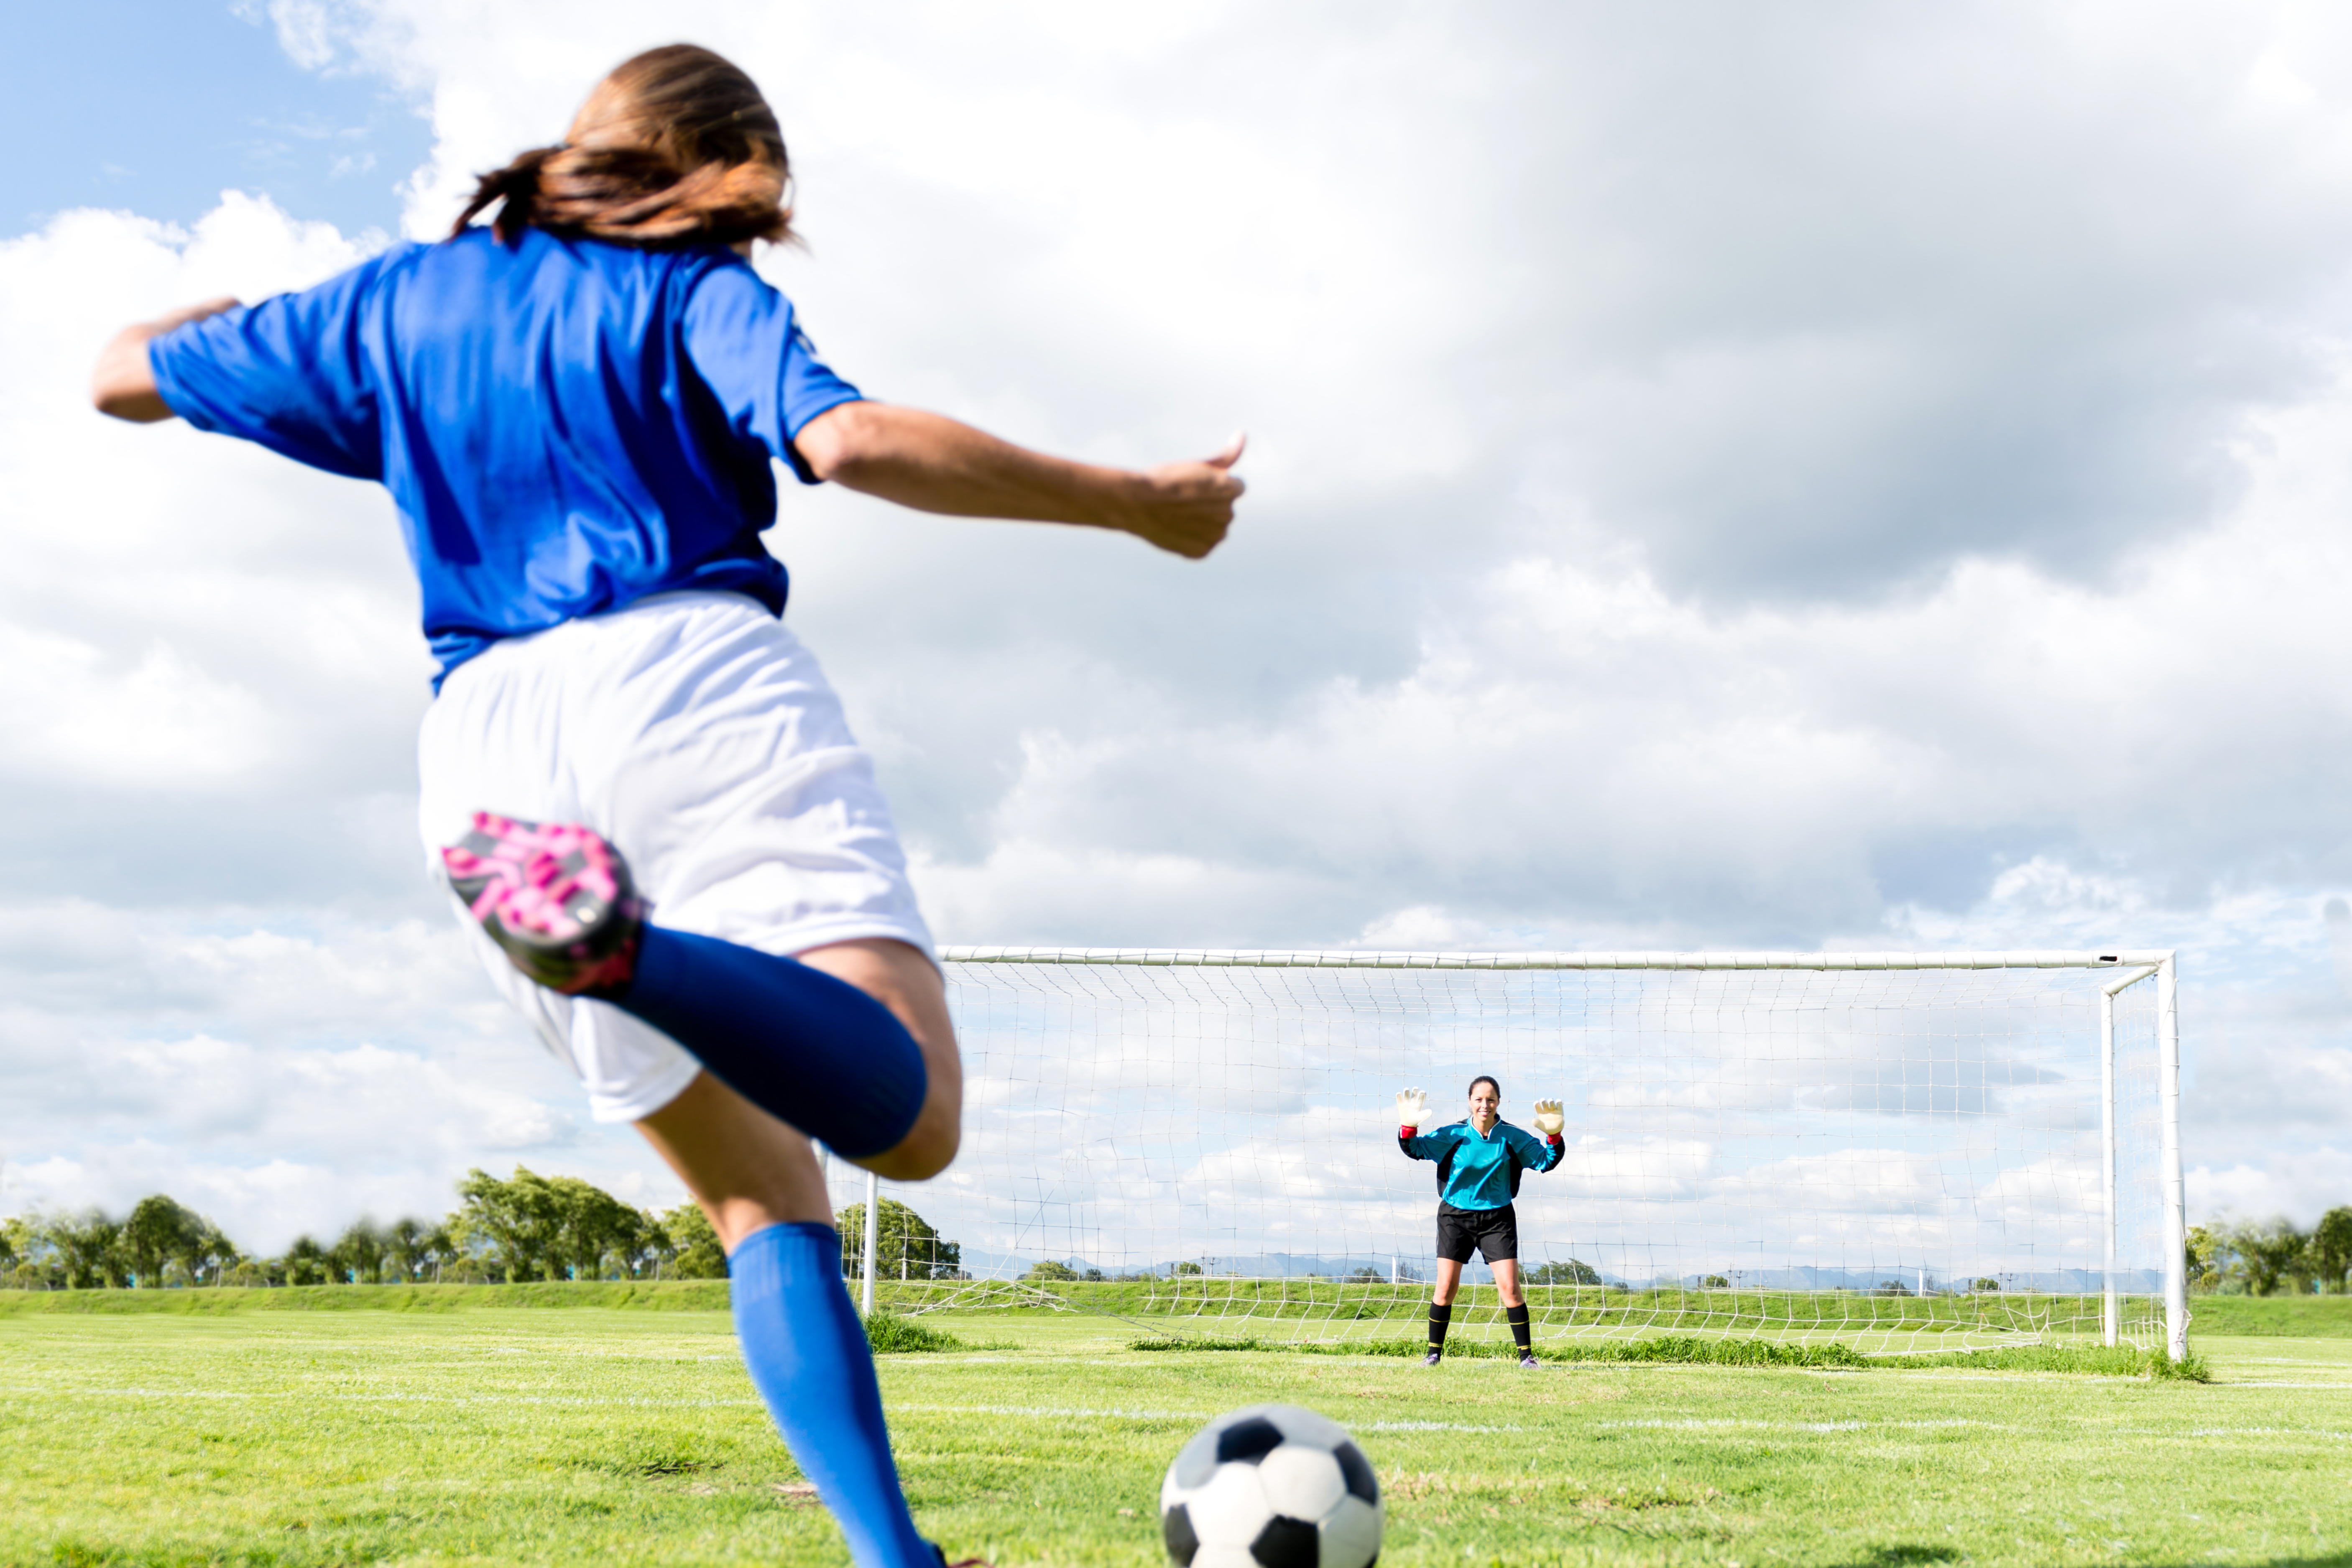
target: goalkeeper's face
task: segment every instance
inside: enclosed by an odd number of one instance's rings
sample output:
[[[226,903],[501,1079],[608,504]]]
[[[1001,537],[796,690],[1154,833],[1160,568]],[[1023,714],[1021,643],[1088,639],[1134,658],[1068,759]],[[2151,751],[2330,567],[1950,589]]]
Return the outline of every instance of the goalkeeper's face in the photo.
[[[1469,1097],[1470,1118],[1482,1133],[1491,1131],[1499,1118],[1499,1091],[1490,1082],[1481,1082],[1474,1088]]]

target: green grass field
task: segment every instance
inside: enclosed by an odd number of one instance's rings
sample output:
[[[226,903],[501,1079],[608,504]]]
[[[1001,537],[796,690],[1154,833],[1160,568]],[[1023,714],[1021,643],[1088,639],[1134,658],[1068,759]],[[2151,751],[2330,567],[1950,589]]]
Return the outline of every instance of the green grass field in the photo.
[[[1237,1405],[1279,1399],[1318,1407],[1352,1428],[1380,1470],[1391,1510],[1383,1563],[2352,1563],[2352,1338],[2202,1336],[2210,1384],[2044,1373],[1569,1363],[1525,1373],[1505,1361],[1462,1358],[1433,1373],[1397,1358],[1259,1352],[1174,1354],[1131,1350],[1132,1326],[1099,1317],[993,1312],[928,1323],[1000,1348],[882,1359],[901,1465],[921,1523],[957,1554],[981,1552],[1000,1564],[1160,1563],[1154,1504],[1161,1468],[1200,1420]],[[465,1300],[343,1289],[299,1311],[289,1292],[89,1294],[0,1302],[0,1563],[10,1564],[646,1563],[845,1563],[837,1535],[773,1436],[736,1358],[728,1318],[679,1289],[634,1298],[633,1309],[513,1310]],[[2253,1312],[2241,1328],[2318,1316]]]

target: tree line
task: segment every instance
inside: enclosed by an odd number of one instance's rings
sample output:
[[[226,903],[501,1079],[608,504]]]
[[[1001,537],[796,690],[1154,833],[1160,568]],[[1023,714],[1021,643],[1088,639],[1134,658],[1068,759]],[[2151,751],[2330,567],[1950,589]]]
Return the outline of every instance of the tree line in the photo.
[[[119,1216],[98,1207],[31,1213],[0,1222],[0,1286],[33,1289],[718,1279],[726,1277],[725,1253],[703,1212],[691,1202],[663,1212],[635,1207],[578,1177],[540,1175],[520,1165],[505,1180],[474,1168],[457,1185],[459,1206],[436,1220],[406,1215],[385,1225],[362,1216],[330,1240],[303,1234],[277,1257],[248,1253],[210,1219],[163,1194],[150,1195]],[[883,1200],[877,1274],[914,1279],[961,1278],[959,1249],[904,1205]],[[845,1274],[862,1273],[865,1208],[857,1204],[835,1216],[844,1240]]]
[[[2352,1205],[2340,1205],[2330,1210],[2307,1232],[2282,1217],[2260,1221],[2226,1221],[2189,1229],[2187,1238],[2187,1265],[2191,1289],[2202,1292],[2265,1296],[2276,1293],[2346,1293],[2352,1282]]]
[[[118,1217],[98,1207],[34,1213],[0,1221],[0,1287],[34,1289],[376,1283],[461,1283],[725,1278],[724,1249],[698,1206],[690,1202],[663,1212],[634,1207],[579,1177],[542,1176],[520,1165],[503,1181],[476,1167],[457,1185],[459,1206],[435,1221],[407,1215],[385,1225],[362,1216],[330,1241],[303,1234],[277,1257],[248,1254],[208,1218],[164,1194],[152,1194]],[[2352,1205],[2339,1205],[2306,1231],[2282,1218],[2220,1222],[2189,1229],[2186,1248],[2189,1286],[2200,1293],[2344,1293],[2352,1289]],[[876,1273],[882,1279],[965,1279],[960,1248],[909,1206],[887,1197],[879,1203]],[[842,1238],[844,1276],[856,1280],[864,1271],[865,1205],[854,1203],[835,1216]],[[1601,1277],[1573,1258],[1530,1269],[1528,1284],[1594,1285]],[[1103,1273],[1049,1260],[1034,1266],[1026,1278],[1042,1280],[1101,1279]],[[1202,1264],[1175,1264],[1177,1275],[1202,1273]],[[1978,1290],[1999,1289],[1990,1279],[1974,1281]],[[1368,1268],[1355,1277],[1384,1279]]]

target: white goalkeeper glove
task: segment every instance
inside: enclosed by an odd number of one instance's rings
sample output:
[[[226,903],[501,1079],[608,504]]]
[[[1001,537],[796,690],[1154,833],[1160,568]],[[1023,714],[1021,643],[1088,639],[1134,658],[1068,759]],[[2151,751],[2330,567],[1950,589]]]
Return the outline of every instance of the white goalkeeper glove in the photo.
[[[1561,1101],[1555,1100],[1539,1100],[1535,1104],[1534,1126],[1548,1140],[1561,1138],[1564,1127],[1564,1116]]]
[[[1409,1089],[1398,1093],[1395,1098],[1399,1127],[1402,1130],[1415,1131],[1425,1122],[1428,1113],[1428,1095],[1424,1089]]]

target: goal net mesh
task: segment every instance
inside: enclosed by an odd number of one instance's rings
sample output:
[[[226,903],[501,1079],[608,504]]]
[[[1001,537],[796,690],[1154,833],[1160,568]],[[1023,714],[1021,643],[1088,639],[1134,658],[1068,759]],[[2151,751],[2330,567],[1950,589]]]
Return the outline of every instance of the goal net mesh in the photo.
[[[946,968],[967,1070],[964,1148],[950,1171],[928,1184],[882,1184],[874,1272],[877,1305],[904,1311],[1044,1305],[1111,1313],[1166,1333],[1277,1342],[1419,1336],[1435,1263],[1436,1167],[1400,1152],[1392,1097],[1407,1085],[1430,1090],[1433,1122],[1460,1120],[1474,1074],[1500,1080],[1505,1120],[1528,1128],[1538,1097],[1564,1101],[1566,1156],[1553,1172],[1525,1174],[1516,1201],[1521,1275],[1538,1341],[1671,1332],[1842,1342],[1866,1352],[2096,1340],[2111,1277],[2126,1342],[2163,1342],[2156,984],[2146,980],[2116,999],[2116,1274],[2105,1274],[2100,995],[2116,970],[2054,968],[1859,970],[1383,967],[955,959]],[[848,1277],[863,1277],[866,1175],[830,1163]],[[1473,1261],[1453,1318],[1457,1339],[1507,1332],[1488,1269]]]

